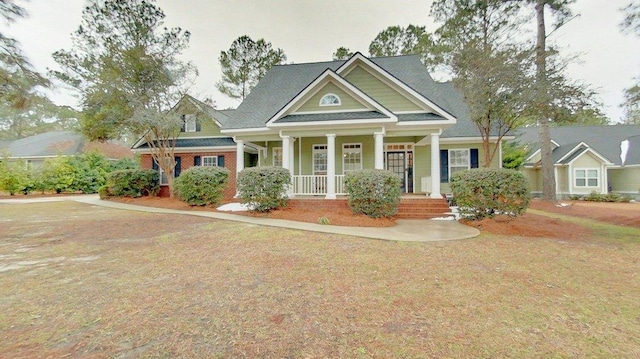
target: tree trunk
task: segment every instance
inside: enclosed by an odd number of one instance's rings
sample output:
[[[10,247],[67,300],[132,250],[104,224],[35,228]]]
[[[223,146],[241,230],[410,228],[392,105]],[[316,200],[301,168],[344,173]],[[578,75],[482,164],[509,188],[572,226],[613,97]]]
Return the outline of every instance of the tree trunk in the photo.
[[[548,116],[549,99],[547,99],[546,58],[546,34],[544,12],[545,5],[548,0],[536,0],[537,37],[536,50],[536,75],[537,85],[536,92],[539,109],[539,125],[540,127],[539,136],[541,148],[542,178],[543,185],[542,192],[542,199],[549,201],[555,201],[556,197],[556,192],[554,166],[552,158],[552,152],[549,125],[550,118]]]

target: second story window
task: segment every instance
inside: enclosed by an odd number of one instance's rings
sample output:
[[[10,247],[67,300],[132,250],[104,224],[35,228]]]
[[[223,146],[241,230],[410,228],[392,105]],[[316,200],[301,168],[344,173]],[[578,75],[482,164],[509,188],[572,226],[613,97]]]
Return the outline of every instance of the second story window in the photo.
[[[341,105],[341,101],[339,97],[332,93],[331,93],[324,95],[321,99],[319,105],[322,106],[337,106]]]
[[[195,115],[183,115],[183,119],[184,123],[183,130],[185,132],[196,132],[197,128],[196,119]]]

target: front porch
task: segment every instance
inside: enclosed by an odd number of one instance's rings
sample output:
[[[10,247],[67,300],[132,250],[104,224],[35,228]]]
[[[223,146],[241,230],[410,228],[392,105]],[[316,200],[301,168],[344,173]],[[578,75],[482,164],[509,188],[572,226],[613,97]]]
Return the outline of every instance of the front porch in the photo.
[[[396,218],[405,219],[428,219],[445,216],[450,212],[450,208],[445,198],[435,199],[417,195],[406,195],[401,197]],[[340,197],[333,200],[326,200],[322,198],[302,197],[289,199],[288,203],[288,207],[294,209],[319,209],[331,211],[350,211],[346,197]]]

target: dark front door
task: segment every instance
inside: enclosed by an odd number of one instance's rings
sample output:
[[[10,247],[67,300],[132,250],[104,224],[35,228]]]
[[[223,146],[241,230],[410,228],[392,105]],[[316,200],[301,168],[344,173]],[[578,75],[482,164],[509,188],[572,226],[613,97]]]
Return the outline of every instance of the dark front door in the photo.
[[[413,152],[403,152],[387,152],[386,157],[386,168],[397,175],[401,181],[401,191],[404,193],[413,193]]]

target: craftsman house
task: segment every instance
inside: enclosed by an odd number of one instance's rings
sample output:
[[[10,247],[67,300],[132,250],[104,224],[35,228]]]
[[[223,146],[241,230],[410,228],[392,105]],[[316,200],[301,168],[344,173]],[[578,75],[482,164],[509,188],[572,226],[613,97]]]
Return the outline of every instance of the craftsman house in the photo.
[[[552,127],[550,130],[553,148],[552,153],[558,198],[574,195],[585,195],[595,192],[602,194],[611,192],[638,197],[640,192],[640,125],[613,125],[611,126],[568,126]],[[527,146],[528,154],[522,171],[529,182],[534,196],[540,194],[542,189],[542,177],[538,127],[519,129],[516,140],[523,146]]]
[[[311,197],[332,200],[344,194],[344,177],[347,172],[363,169],[387,169],[400,176],[403,192],[440,199],[450,191],[448,184],[450,176],[455,172],[477,167],[482,154],[482,140],[475,124],[471,122],[462,97],[450,83],[440,83],[433,80],[417,55],[369,58],[357,53],[347,60],[274,66],[235,111],[223,112],[214,110],[187,95],[180,105],[179,113],[183,114],[187,128],[178,141],[181,169],[194,165],[205,165],[204,157],[225,157],[218,165],[223,165],[235,173],[248,166],[282,166],[291,172],[293,185],[288,196],[294,198]],[[501,154],[499,150],[492,166],[500,167]],[[138,144],[134,149],[141,153],[145,144]],[[492,138],[492,146],[498,146],[497,138]],[[230,184],[235,187],[235,175]]]

